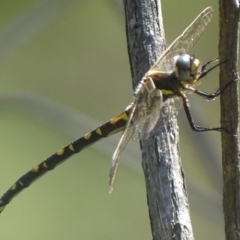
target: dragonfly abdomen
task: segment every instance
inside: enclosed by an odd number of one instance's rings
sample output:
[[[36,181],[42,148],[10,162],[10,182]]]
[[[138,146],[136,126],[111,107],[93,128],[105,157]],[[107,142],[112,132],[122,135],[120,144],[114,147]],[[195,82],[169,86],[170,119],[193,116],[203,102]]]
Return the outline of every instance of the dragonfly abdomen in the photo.
[[[107,137],[123,130],[127,122],[130,109],[126,109],[126,111],[115,117],[110,120],[92,131],[88,133],[61,149],[60,149],[54,154],[47,158],[39,164],[34,167],[29,171],[18,179],[5,193],[0,199],[0,214],[9,202],[18,194],[24,189],[28,187],[35,181],[49,171],[53,170],[57,166],[67,160],[68,158],[84,149],[84,148],[88,147],[96,142],[101,139]]]

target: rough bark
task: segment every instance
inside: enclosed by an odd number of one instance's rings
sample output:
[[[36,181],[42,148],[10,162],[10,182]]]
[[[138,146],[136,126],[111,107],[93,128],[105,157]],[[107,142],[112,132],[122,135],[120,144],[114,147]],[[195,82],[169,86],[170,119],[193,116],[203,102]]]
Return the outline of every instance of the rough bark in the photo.
[[[158,125],[159,126],[154,136],[147,140],[141,141],[142,159],[142,164],[145,177],[148,207],[153,239],[155,240],[164,239],[193,239],[192,229],[190,220],[187,195],[183,172],[181,167],[181,163],[178,144],[179,138],[178,129],[175,116],[168,117],[172,106],[167,104],[164,108],[164,114]],[[159,1],[139,0],[140,1],[124,0],[124,5],[126,20],[126,31],[130,63],[134,89],[144,75],[150,68],[163,51],[165,47],[164,35],[162,21],[160,3]]]
[[[221,95],[221,119],[222,125],[230,131],[230,134],[222,132],[222,156],[223,178],[223,203],[225,222],[225,231],[226,239],[231,240],[240,240],[240,159],[239,125],[239,90],[238,83],[234,83]],[[237,1],[221,0],[219,1],[220,11],[220,34],[219,51],[220,61],[228,60],[225,64],[221,65],[220,72],[220,85],[222,86],[232,80],[239,78],[238,70],[239,26],[239,4]]]

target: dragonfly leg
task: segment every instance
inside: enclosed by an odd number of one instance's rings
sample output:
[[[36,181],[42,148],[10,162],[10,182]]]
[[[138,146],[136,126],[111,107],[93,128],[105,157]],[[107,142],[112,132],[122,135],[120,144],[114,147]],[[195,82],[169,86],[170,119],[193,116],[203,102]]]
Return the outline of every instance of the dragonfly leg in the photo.
[[[216,92],[212,93],[207,93],[196,89],[192,87],[186,87],[185,90],[190,91],[206,99],[207,100],[212,100],[219,96],[221,94],[225,91],[227,87],[236,82],[240,80],[240,79],[236,79],[234,80],[233,80],[229,82],[221,89],[219,88]]]
[[[209,61],[201,67],[200,74],[197,79],[197,81],[198,81],[204,77],[211,71],[217,67],[224,63],[226,63],[226,61],[223,61],[219,63],[208,69],[207,70],[208,65],[209,65],[213,62],[217,61],[219,58],[215,58],[215,59]]]
[[[192,129],[193,130],[197,132],[214,131],[224,131],[229,132],[228,130],[222,127],[215,127],[211,128],[207,127],[199,126],[196,124],[195,123],[193,119],[190,111],[189,102],[187,97],[182,91],[179,96],[181,97],[183,104],[186,115],[189,123]]]
[[[215,58],[209,61],[203,65],[202,64],[201,71],[201,72],[205,72],[207,67],[209,67],[207,66],[214,62],[219,60],[219,57],[218,57],[216,58]]]

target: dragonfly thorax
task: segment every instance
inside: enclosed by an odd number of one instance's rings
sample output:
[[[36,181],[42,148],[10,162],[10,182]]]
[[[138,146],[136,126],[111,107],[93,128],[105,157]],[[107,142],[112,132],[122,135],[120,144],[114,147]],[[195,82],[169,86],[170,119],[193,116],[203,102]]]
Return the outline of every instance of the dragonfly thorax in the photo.
[[[193,84],[199,73],[200,65],[200,61],[196,58],[188,54],[182,54],[175,57],[175,73],[179,81],[183,84]]]

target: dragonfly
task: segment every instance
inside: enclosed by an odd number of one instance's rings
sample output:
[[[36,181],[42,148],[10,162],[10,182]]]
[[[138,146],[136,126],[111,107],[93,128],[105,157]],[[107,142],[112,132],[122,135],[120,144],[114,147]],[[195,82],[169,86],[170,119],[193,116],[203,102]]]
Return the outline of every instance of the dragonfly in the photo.
[[[150,69],[144,76],[138,85],[134,93],[134,100],[122,113],[114,117],[105,123],[62,148],[33,168],[21,177],[4,193],[0,199],[0,214],[14,197],[24,189],[28,187],[35,181],[46,173],[65,161],[70,157],[102,139],[122,131],[122,135],[112,158],[112,164],[109,175],[110,192],[112,191],[121,154],[132,136],[136,136],[140,139],[148,139],[151,135],[160,116],[163,104],[169,99],[177,98],[181,99],[189,124],[194,131],[201,132],[214,130],[215,131],[221,131],[226,129],[219,127],[210,128],[199,126],[193,121],[189,107],[189,103],[185,92],[192,92],[208,100],[214,99],[224,91],[231,82],[222,88],[211,94],[203,92],[194,88],[195,85],[212,70],[221,64],[221,62],[211,67],[209,66],[218,59],[214,59],[202,65],[198,59],[186,53],[196,44],[196,43],[211,20],[214,10],[210,7],[206,7],[185,30],[164,52]]]

